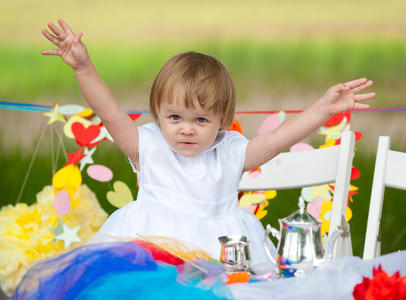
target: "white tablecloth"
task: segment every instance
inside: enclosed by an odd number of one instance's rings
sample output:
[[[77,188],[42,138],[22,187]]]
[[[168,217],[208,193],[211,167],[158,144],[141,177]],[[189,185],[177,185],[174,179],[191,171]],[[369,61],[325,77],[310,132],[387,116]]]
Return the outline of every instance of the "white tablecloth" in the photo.
[[[271,281],[245,284],[233,284],[229,286],[235,299],[247,300],[252,299],[258,300],[259,299],[286,300],[290,299],[303,300],[307,300],[321,299],[325,300],[332,299],[338,299],[342,300],[349,299],[353,299],[352,293],[355,285],[361,282],[363,276],[372,278],[372,268],[381,264],[383,269],[390,275],[399,270],[402,277],[406,274],[406,251],[399,251],[373,259],[365,261],[358,257],[343,257],[328,264],[323,265],[318,269],[312,272],[304,278],[289,278],[275,279]]]

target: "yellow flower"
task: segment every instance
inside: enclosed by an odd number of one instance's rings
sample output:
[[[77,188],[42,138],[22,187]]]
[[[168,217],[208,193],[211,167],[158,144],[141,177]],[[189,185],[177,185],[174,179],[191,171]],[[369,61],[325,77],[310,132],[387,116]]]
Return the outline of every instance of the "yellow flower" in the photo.
[[[269,190],[261,192],[260,191],[250,192],[244,192],[243,196],[239,200],[239,205],[255,214],[259,220],[266,216],[268,212],[264,209],[269,205],[269,200],[275,198],[277,194],[275,190]]]
[[[256,204],[261,204],[265,202],[266,200],[266,196],[263,194],[261,194],[253,192],[245,192],[241,198],[240,197],[239,204],[240,206],[247,209],[251,211],[251,209],[252,207],[258,205]]]
[[[266,216],[268,212],[267,211],[265,208],[269,205],[269,201],[267,199],[262,205],[261,204],[255,214],[258,219],[260,220]]]
[[[329,231],[330,221],[332,206],[333,202],[331,201],[326,201],[322,203],[321,208],[321,218],[320,218],[322,222],[321,227],[321,236],[324,236]],[[345,218],[347,222],[352,218],[352,211],[347,205],[346,209]]]

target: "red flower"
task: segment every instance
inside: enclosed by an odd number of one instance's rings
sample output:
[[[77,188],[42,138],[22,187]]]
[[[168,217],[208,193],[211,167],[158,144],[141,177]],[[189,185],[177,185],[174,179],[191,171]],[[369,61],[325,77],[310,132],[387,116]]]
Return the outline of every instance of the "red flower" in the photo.
[[[363,277],[363,281],[355,286],[353,292],[354,300],[365,300],[366,298],[366,294],[370,286],[370,279],[366,277]]]
[[[398,287],[399,295],[399,299],[406,299],[406,276],[405,276],[398,278]]]
[[[406,299],[406,276],[400,277],[399,271],[390,276],[384,271],[380,265],[379,265],[377,269],[373,268],[373,275],[372,279],[364,277],[362,283],[358,284],[354,287],[353,294],[355,300],[377,300],[384,299],[391,300]]]

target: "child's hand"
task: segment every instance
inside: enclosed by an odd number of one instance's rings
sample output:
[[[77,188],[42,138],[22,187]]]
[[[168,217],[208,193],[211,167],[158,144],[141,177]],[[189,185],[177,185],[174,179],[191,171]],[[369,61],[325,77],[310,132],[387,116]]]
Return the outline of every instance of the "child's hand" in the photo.
[[[68,25],[61,19],[59,19],[58,22],[62,29],[61,31],[54,23],[49,23],[48,26],[52,33],[50,33],[47,29],[43,29],[42,32],[45,37],[55,45],[59,48],[51,50],[46,50],[42,51],[42,55],[57,55],[61,57],[63,61],[74,69],[78,69],[86,64],[89,59],[86,47],[82,41],[81,42],[82,32],[75,35]]]
[[[372,81],[365,78],[361,78],[343,84],[339,84],[332,87],[328,89],[324,96],[322,97],[321,102],[325,109],[327,113],[331,115],[342,112],[352,109],[365,109],[370,107],[369,104],[360,103],[361,101],[373,99],[375,96],[374,92],[356,95],[360,91],[373,85]]]

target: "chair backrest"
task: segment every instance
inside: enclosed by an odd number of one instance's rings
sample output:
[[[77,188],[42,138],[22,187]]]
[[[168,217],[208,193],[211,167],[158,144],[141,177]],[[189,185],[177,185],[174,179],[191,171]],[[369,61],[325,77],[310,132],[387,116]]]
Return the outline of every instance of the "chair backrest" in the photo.
[[[248,172],[244,173],[240,181],[239,188],[240,191],[258,190],[278,190],[320,185],[333,182],[335,186],[329,231],[331,233],[341,226],[342,218],[345,214],[348,198],[348,193],[351,175],[352,163],[354,154],[355,136],[352,131],[344,131],[342,137],[340,145],[307,151],[282,153],[277,156],[268,162],[261,166],[261,172],[260,176],[254,178],[250,177]],[[346,250],[347,254],[338,249],[344,249],[342,239],[338,239],[334,256],[353,255]]]
[[[376,160],[371,192],[370,203],[367,226],[364,249],[363,256],[364,259],[369,259],[380,255],[380,241],[378,240],[379,228],[382,211],[385,187],[390,187],[403,190],[406,190],[406,153],[390,150],[390,137],[386,136],[379,136]]]

